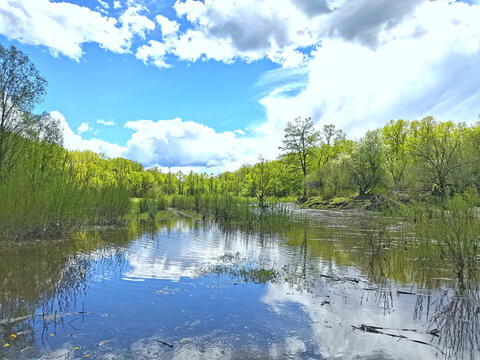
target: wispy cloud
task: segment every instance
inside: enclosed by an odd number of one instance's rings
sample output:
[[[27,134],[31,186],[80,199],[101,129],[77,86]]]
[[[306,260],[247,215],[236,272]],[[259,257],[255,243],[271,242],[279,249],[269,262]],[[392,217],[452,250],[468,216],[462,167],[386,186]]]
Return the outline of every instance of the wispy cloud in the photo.
[[[105,126],[111,126],[115,125],[115,124],[114,120],[108,120],[108,121],[103,119],[99,119],[98,118],[97,123]]]

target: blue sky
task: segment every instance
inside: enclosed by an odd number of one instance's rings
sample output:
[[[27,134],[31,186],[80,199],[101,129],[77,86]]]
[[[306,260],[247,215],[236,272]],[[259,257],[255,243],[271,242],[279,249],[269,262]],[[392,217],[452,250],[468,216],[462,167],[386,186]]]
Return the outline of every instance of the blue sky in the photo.
[[[5,46],[12,44],[26,52],[49,83],[47,97],[35,110],[48,112],[63,123],[66,148],[102,152],[109,156],[124,156],[147,165],[215,172],[234,169],[247,162],[253,163],[261,152],[269,159],[276,158],[286,122],[297,116],[311,116],[317,127],[330,123],[345,130],[350,138],[360,138],[367,130],[379,127],[391,119],[403,118],[411,120],[431,114],[440,120],[474,122],[480,112],[480,67],[480,4],[473,0],[463,2],[410,0],[395,2],[388,0],[181,0],[171,1],[135,0],[83,0],[66,2],[46,0],[5,0],[0,3],[0,43]]]
[[[122,126],[128,121],[140,119],[172,119],[178,117],[214,127],[218,131],[243,129],[250,123],[260,123],[265,117],[265,110],[258,102],[262,89],[255,85],[260,76],[267,71],[277,67],[269,61],[262,61],[249,64],[240,62],[229,65],[212,61],[189,63],[180,62],[170,69],[160,69],[143,63],[130,54],[121,56],[107,52],[95,45],[87,44],[84,48],[85,54],[78,62],[62,56],[54,59],[46,49],[22,45],[15,41],[11,43],[26,52],[49,83],[47,96],[38,107],[38,111],[48,111],[57,110],[63,114],[72,128],[77,129],[83,122],[90,123],[102,139],[112,142],[125,143],[130,135]],[[118,126],[105,128],[95,122],[100,119],[115,122]],[[85,138],[96,137],[91,131],[84,133]],[[9,43],[3,36],[0,40],[3,44]]]

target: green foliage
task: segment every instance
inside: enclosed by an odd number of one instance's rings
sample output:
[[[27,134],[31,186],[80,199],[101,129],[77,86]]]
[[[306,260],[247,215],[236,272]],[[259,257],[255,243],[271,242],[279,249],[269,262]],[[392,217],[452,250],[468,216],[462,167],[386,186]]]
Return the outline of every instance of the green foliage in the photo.
[[[378,131],[369,131],[354,147],[351,160],[351,168],[354,180],[358,187],[360,195],[363,195],[373,191],[377,187],[384,185],[386,180],[385,161],[385,148],[381,134],[381,132],[377,130]]]
[[[314,129],[314,125],[310,117],[304,118],[298,117],[292,122],[288,122],[284,132],[284,138],[282,141],[282,147],[279,148],[284,152],[286,161],[294,167],[298,166],[301,170],[305,181],[310,160],[313,150],[320,137],[320,133]],[[306,200],[306,186],[304,183],[303,190],[303,199]]]
[[[122,223],[129,210],[130,203],[128,187],[118,179],[101,185],[90,174],[83,172],[82,164],[76,161],[78,154],[71,154],[60,146],[43,141],[33,141],[20,137],[16,137],[17,145],[26,150],[9,172],[5,172],[0,183],[0,198],[3,205],[0,209],[0,238],[13,240],[30,236],[48,236],[71,231],[93,224],[107,224]]]
[[[216,194],[212,195],[206,195],[188,196],[176,195],[171,198],[171,206],[177,209],[190,211],[200,214],[205,218],[210,218],[224,225],[237,227],[243,230],[256,230],[266,232],[275,232],[287,229],[295,222],[293,215],[286,204],[277,202],[266,202],[262,204],[258,204],[255,200],[250,198]]]
[[[392,120],[382,129],[382,133],[385,146],[385,159],[387,168],[394,182],[397,187],[401,186],[402,180],[404,179],[405,171],[409,162],[411,161],[410,150],[408,141],[410,136],[409,123],[404,120],[400,119],[395,122]]]
[[[412,147],[413,153],[416,157],[424,177],[423,181],[425,185],[429,187],[432,194],[444,197],[460,189],[457,176],[463,169],[463,129],[452,122],[437,123],[432,117],[426,117],[419,123],[413,124],[414,134],[412,141]]]
[[[42,135],[38,127],[38,123],[43,121],[41,117],[31,116],[30,112],[36,104],[40,102],[46,92],[47,81],[41,76],[33,63],[31,63],[27,55],[12,46],[8,49],[0,45],[0,179],[4,176],[6,172],[11,170],[14,165],[25,148],[18,145],[18,137],[23,136],[27,137],[33,132],[38,135]]]
[[[353,193],[355,188],[355,184],[351,168],[351,156],[341,152],[336,158],[329,162],[321,168],[320,173],[323,180],[323,195],[324,199],[336,196],[347,196]]]

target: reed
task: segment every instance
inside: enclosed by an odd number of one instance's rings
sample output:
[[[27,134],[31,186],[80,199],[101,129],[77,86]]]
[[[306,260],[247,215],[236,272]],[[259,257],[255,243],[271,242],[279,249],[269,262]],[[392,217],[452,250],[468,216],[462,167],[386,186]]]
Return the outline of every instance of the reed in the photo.
[[[113,183],[97,187],[90,184],[88,176],[81,175],[65,150],[51,145],[33,144],[37,156],[22,160],[13,171],[3,175],[0,180],[0,240],[17,240],[30,237],[38,238],[72,232],[81,228],[97,224],[117,224],[123,222],[130,207],[130,201],[128,189],[123,184]]]
[[[221,224],[236,227],[245,230],[251,230],[273,232],[285,230],[289,228],[299,220],[293,214],[288,204],[271,201],[262,203],[250,198],[238,197],[226,195],[214,194],[204,194],[193,196],[175,195],[170,198],[170,205],[175,208],[181,210],[185,210],[201,214],[204,219],[211,219]]]

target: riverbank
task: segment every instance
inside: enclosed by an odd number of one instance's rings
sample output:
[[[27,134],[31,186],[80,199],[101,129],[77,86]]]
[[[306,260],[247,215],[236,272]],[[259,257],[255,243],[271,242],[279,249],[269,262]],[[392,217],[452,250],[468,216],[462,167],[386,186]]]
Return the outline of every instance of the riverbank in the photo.
[[[401,203],[395,200],[393,200],[381,194],[375,194],[371,195],[362,195],[347,197],[336,197],[331,199],[325,200],[319,197],[313,197],[308,199],[302,206],[303,208],[318,209],[325,209],[347,210],[356,209],[370,211],[382,211],[382,212],[398,210],[400,207]]]

